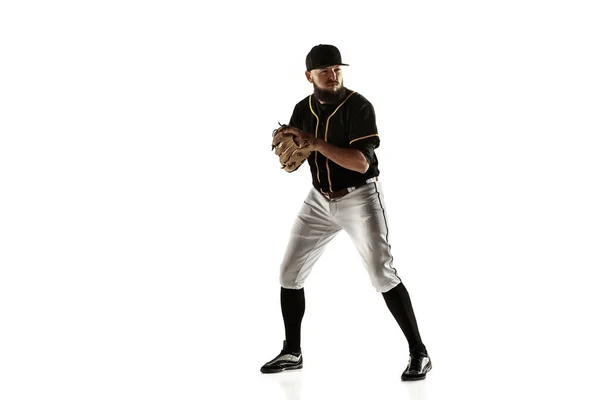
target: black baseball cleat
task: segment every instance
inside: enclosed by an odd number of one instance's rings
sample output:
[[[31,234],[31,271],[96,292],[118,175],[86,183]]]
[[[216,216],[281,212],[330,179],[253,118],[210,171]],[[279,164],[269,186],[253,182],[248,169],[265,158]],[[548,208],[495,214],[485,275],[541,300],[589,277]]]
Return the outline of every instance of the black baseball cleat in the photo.
[[[262,366],[260,371],[263,373],[274,373],[281,372],[287,370],[292,370],[299,369],[303,368],[303,359],[301,351],[297,352],[290,352],[287,347],[287,343],[284,339],[283,348],[279,355],[272,360],[268,362]]]
[[[425,379],[426,375],[432,368],[431,361],[427,353],[416,353],[410,355],[408,365],[401,377],[402,380],[409,381],[413,381]]]

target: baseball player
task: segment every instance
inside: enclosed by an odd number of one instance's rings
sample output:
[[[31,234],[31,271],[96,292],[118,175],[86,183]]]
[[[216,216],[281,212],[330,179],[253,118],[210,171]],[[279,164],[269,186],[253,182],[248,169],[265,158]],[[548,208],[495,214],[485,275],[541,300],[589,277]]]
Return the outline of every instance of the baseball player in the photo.
[[[330,241],[343,229],[348,233],[361,256],[373,287],[382,294],[387,306],[403,332],[409,347],[409,362],[402,375],[403,380],[423,380],[432,367],[427,350],[421,339],[409,294],[393,266],[393,260],[388,239],[388,223],[375,150],[380,144],[373,106],[365,97],[343,85],[342,60],[339,50],[335,46],[322,44],[313,47],[306,57],[306,78],[313,86],[315,92],[296,104],[288,126],[283,128],[283,135],[293,135],[294,142],[311,145],[308,160],[311,169],[313,186],[307,196],[296,219],[280,269],[280,298],[285,330],[285,339],[280,354],[262,366],[261,373],[271,373],[303,368],[303,357],[301,351],[301,324],[305,309],[304,284],[314,265]]]

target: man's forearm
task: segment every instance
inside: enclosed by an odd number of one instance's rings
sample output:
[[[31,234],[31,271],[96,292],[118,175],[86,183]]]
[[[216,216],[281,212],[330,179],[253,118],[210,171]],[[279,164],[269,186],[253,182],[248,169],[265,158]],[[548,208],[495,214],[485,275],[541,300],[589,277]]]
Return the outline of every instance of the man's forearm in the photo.
[[[315,150],[319,152],[332,161],[343,167],[363,174],[367,172],[369,165],[363,153],[357,149],[345,148],[341,148],[326,142],[320,138],[316,138],[314,141]]]

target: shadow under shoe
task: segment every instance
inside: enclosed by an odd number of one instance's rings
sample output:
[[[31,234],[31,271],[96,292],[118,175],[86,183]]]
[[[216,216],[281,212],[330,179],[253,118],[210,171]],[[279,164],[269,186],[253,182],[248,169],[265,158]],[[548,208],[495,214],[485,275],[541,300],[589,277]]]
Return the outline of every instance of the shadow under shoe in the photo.
[[[287,342],[284,339],[283,344],[283,348],[279,355],[273,359],[262,366],[260,371],[263,373],[274,373],[281,372],[287,370],[292,370],[299,369],[303,368],[303,359],[301,351],[297,352],[292,352],[288,350]]]
[[[432,364],[428,354],[424,353],[416,353],[410,355],[407,367],[400,378],[405,381],[412,381],[425,379],[426,375],[432,368]]]

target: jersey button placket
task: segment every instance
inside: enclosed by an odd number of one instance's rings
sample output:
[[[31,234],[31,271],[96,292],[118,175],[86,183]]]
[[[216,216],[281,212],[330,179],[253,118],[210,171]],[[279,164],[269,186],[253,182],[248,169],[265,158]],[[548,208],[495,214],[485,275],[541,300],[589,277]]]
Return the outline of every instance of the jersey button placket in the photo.
[[[319,131],[322,132],[322,139],[327,143],[327,139],[325,135],[326,133],[326,124],[322,119],[319,124]],[[320,170],[325,175],[324,180],[326,183],[328,179],[327,174],[327,165],[326,167],[327,161],[327,159],[324,155],[322,158],[323,162],[322,167]],[[331,190],[331,188],[326,188],[323,190]]]
[[[325,131],[325,125],[323,121],[319,121],[317,130],[318,134],[320,134],[321,139],[324,139]],[[323,164],[321,168],[321,165],[318,169],[318,175],[319,173],[318,180],[320,183],[321,181],[321,177],[320,175],[324,172],[322,171],[326,171],[326,167],[324,163]],[[324,156],[320,155],[322,157],[317,157],[322,160],[326,158]],[[327,179],[327,177],[324,178]]]

